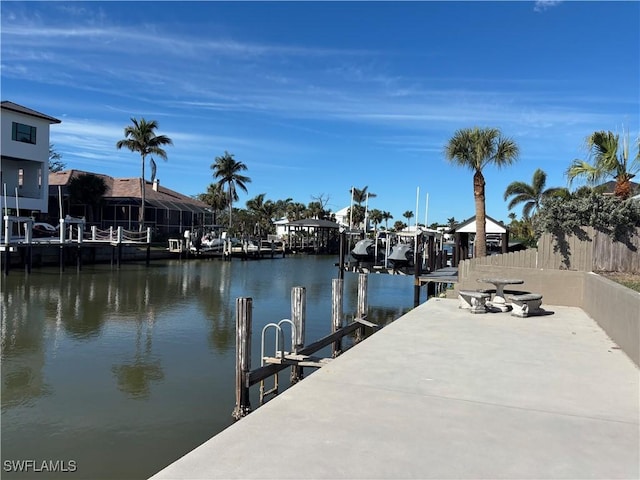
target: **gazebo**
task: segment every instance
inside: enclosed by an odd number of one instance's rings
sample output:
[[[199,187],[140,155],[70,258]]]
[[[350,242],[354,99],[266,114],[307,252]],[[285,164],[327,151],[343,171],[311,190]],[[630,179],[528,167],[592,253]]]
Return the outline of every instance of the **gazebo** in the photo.
[[[457,225],[446,233],[454,234],[455,244],[452,265],[457,266],[461,260],[469,258],[469,234],[476,234],[477,228],[475,215],[467,220]],[[509,229],[501,223],[487,215],[486,219],[487,253],[490,251],[489,247],[492,242],[497,247],[496,252],[507,253],[508,249],[509,233]]]
[[[301,219],[289,222],[286,226],[289,248],[293,250],[312,251],[316,253],[325,252],[329,252],[337,248],[338,242],[337,234],[340,226],[338,223],[329,220],[319,219]]]

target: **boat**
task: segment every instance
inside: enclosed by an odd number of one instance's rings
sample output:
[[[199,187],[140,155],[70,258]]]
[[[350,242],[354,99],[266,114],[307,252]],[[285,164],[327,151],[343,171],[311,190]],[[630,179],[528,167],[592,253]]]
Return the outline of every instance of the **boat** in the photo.
[[[190,251],[197,254],[222,254],[224,251],[226,236],[224,231],[220,237],[215,231],[204,234],[202,237],[191,242]]]
[[[394,268],[401,267],[409,266],[413,264],[414,253],[413,249],[410,245],[402,243],[398,243],[392,247],[391,252],[388,257],[388,261],[391,263]]]
[[[241,240],[233,238],[231,244],[231,254],[237,256],[247,256],[258,257],[260,253],[260,247],[252,240]]]
[[[357,242],[351,252],[352,257],[358,261],[373,262],[375,259],[375,241],[371,239],[364,239]]]

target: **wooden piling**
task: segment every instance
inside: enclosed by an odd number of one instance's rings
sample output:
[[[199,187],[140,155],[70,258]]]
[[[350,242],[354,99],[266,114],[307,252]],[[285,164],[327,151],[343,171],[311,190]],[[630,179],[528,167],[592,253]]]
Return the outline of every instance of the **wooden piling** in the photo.
[[[291,317],[294,327],[294,336],[292,339],[292,349],[294,353],[298,353],[304,346],[306,315],[306,291],[305,287],[297,286],[292,288],[291,293]],[[291,370],[291,384],[296,383],[303,378],[303,367],[293,366]]]
[[[420,281],[421,263],[422,257],[419,251],[416,255],[416,258],[414,268],[414,308],[418,306],[420,302]]]
[[[336,332],[342,328],[343,318],[343,286],[344,280],[340,278],[332,280],[332,333]],[[332,352],[332,357],[334,358],[341,354],[342,350],[342,343],[340,338],[333,343]]]
[[[233,418],[237,420],[247,415],[251,412],[248,377],[250,372],[251,361],[250,357],[251,353],[252,317],[252,298],[241,297],[236,299],[236,396],[236,405],[232,414]]]

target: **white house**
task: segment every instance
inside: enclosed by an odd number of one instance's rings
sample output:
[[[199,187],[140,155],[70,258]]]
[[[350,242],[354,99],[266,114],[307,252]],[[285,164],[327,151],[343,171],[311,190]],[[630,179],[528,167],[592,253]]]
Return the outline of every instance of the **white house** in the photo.
[[[9,101],[1,101],[0,184],[2,188],[0,205],[4,216],[5,208],[14,210],[12,214],[17,215],[16,208],[20,209],[19,215],[29,216],[33,211],[46,213],[48,209],[48,172],[50,133],[50,124],[62,123],[60,120]]]

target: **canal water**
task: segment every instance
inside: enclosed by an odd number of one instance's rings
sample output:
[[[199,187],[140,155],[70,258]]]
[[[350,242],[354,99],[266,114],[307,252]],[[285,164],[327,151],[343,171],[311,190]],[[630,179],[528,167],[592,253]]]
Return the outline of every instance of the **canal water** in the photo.
[[[179,260],[155,261],[150,266],[125,264],[118,270],[108,265],[86,265],[81,272],[41,269],[29,275],[15,271],[2,279],[1,332],[2,351],[1,432],[2,478],[34,478],[145,479],[231,424],[234,404],[235,298],[253,297],[253,368],[259,366],[260,332],[265,324],[290,317],[290,296],[292,286],[307,287],[307,344],[331,332],[331,280],[338,277],[335,256],[298,256],[255,261]],[[368,281],[369,320],[385,325],[410,309],[413,302],[413,277],[370,274]],[[357,303],[357,274],[346,273],[344,307],[347,320],[355,315]],[[257,407],[257,386],[252,388],[252,407]]]

